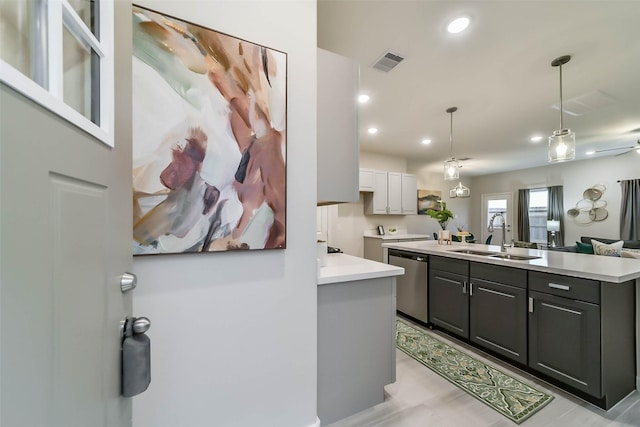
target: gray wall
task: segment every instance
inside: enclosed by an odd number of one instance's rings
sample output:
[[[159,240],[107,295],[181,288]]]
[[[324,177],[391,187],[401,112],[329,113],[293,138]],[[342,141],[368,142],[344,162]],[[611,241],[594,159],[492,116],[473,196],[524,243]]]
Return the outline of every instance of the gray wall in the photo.
[[[133,264],[140,281],[134,299],[134,315],[151,318],[152,362],[153,379],[149,390],[134,399],[134,427],[215,426],[308,426],[316,423],[316,348],[317,308],[315,235],[316,187],[316,4],[310,1],[168,1],[155,0],[137,2],[141,5],[241,38],[288,53],[287,249],[249,252],[136,257]]]
[[[583,197],[583,191],[594,185],[602,184],[607,187],[602,199],[607,201],[608,218],[604,221],[587,224],[580,224],[565,215],[565,245],[571,245],[583,235],[615,239],[620,238],[619,218],[620,214],[621,192],[617,180],[640,178],[640,155],[632,152],[621,156],[613,156],[551,165],[505,173],[482,176],[474,178],[471,187],[473,212],[480,212],[481,194],[508,192],[514,192],[514,209],[516,209],[517,189],[563,185],[565,211],[575,206]],[[480,229],[480,215],[472,215],[471,220],[474,229]],[[516,215],[515,214],[513,231],[517,230]]]
[[[619,221],[621,196],[618,180],[640,178],[640,155],[634,152],[619,156],[613,156],[556,164],[516,171],[475,177],[461,177],[462,182],[471,189],[471,197],[467,199],[449,199],[448,192],[457,182],[443,180],[442,174],[429,172],[420,164],[402,158],[362,152],[359,167],[382,170],[412,173],[418,176],[418,189],[440,190],[447,205],[455,215],[455,219],[449,223],[448,229],[455,230],[455,221],[468,225],[466,229],[474,233],[477,237],[481,237],[481,195],[486,194],[512,192],[514,196],[514,214],[517,207],[517,189],[564,185],[564,212],[582,199],[584,190],[594,185],[603,184],[607,189],[601,199],[607,202],[608,217],[605,221],[581,224],[567,217],[565,221],[565,244],[570,245],[584,235],[615,239],[620,237]],[[374,230],[378,224],[388,227],[395,227],[410,233],[431,234],[440,228],[436,221],[424,215],[364,215],[363,192],[358,202],[328,206],[329,245],[341,248],[344,252],[357,256],[363,256],[363,234],[365,230]],[[513,232],[517,231],[517,216],[514,215]]]

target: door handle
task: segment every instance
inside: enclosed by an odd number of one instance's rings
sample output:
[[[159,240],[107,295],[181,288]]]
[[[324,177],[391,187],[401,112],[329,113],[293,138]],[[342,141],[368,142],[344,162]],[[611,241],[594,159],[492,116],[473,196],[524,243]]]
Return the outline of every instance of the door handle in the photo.
[[[123,273],[120,280],[121,292],[124,293],[136,288],[137,284],[137,276],[132,273],[126,272],[124,273]]]
[[[144,317],[137,318],[127,318],[122,326],[123,336],[121,348],[121,395],[125,397],[132,397],[145,391],[148,387],[151,381],[150,344],[150,338],[144,333],[150,328],[150,322],[148,318]]]

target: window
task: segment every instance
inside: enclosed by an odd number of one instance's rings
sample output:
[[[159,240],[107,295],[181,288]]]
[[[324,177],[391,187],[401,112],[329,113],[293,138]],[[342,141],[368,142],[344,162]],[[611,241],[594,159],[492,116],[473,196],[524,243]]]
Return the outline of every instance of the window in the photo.
[[[109,0],[0,0],[0,80],[4,83],[92,135],[108,145],[113,147],[113,2]]]
[[[545,188],[538,188],[529,190],[529,207],[528,212],[529,216],[530,242],[546,244],[547,242],[547,223],[548,201],[548,190]]]

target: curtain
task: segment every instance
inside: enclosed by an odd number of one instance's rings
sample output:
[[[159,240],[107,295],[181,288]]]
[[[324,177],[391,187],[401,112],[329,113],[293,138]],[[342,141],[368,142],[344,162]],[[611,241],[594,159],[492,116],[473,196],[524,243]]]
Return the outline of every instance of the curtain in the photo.
[[[631,180],[620,180],[622,193],[621,203],[620,226],[621,236],[619,237],[623,240],[636,240],[640,239],[640,179],[635,179]]]
[[[529,242],[530,238],[529,206],[529,189],[518,189],[518,211],[517,215],[518,219],[518,236],[517,240],[525,241]]]
[[[564,246],[564,224],[563,191],[563,186],[552,186],[548,188],[548,208],[547,219],[554,220],[558,220],[560,224],[559,230],[556,234],[555,240],[557,246]],[[550,243],[551,239],[550,232],[547,232],[547,239]]]

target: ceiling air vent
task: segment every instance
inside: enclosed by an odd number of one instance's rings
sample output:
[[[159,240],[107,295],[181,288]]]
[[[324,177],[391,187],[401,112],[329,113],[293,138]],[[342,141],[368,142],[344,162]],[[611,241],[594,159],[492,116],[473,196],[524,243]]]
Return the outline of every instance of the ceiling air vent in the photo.
[[[384,72],[388,72],[397,66],[400,62],[404,60],[404,57],[397,53],[390,51],[385,52],[372,66],[373,68]]]

